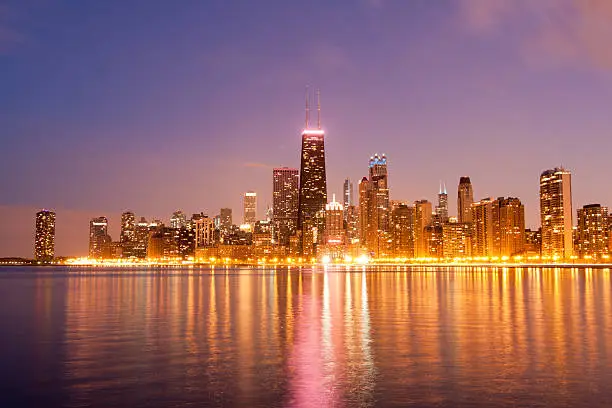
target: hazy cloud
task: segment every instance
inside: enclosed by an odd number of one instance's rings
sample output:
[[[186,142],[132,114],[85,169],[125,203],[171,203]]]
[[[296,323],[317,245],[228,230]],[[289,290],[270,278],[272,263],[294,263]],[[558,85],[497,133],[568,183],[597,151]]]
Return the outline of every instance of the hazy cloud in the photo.
[[[466,26],[470,31],[483,35],[490,35],[498,31],[514,27],[521,35],[520,52],[530,62],[541,63],[560,63],[607,70],[612,70],[612,47],[610,43],[612,39],[612,1],[608,0],[464,0],[461,4],[461,16]]]

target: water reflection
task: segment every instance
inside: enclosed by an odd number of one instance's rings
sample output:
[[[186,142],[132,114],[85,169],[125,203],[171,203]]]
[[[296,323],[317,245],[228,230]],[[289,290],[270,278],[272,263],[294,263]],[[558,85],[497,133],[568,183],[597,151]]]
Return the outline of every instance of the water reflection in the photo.
[[[435,269],[430,267],[368,268],[347,269],[339,267],[309,269],[223,268],[205,269],[132,271],[81,270],[4,274],[0,280],[0,317],[4,327],[10,328],[16,318],[5,310],[19,310],[18,338],[26,341],[3,340],[0,357],[9,362],[12,355],[30,356],[12,379],[3,368],[3,378],[13,386],[13,401],[25,401],[26,387],[51,406],[182,406],[192,404],[212,406],[337,406],[540,406],[612,406],[612,392],[607,386],[612,379],[612,315],[610,270],[565,268],[489,268],[467,267]],[[38,373],[45,366],[46,386]]]

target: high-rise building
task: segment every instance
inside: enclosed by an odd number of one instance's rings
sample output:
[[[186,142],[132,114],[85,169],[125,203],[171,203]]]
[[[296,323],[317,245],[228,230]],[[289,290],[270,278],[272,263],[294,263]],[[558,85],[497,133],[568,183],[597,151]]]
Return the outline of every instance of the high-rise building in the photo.
[[[249,191],[243,194],[243,224],[249,225],[253,228],[257,219],[257,195],[254,191]]]
[[[282,245],[288,246],[290,236],[294,235],[297,229],[299,173],[297,169],[284,167],[273,169],[273,211],[272,213],[274,225],[274,239]]]
[[[577,252],[581,259],[589,259],[600,260],[609,257],[607,232],[609,228],[608,221],[608,207],[603,207],[599,204],[588,204],[577,210]]]
[[[555,260],[570,259],[573,254],[573,238],[572,233],[573,229],[572,212],[571,181],[571,173],[567,170],[563,168],[556,168],[542,172],[540,179],[540,210],[542,230],[542,257],[545,259]]]
[[[172,215],[170,219],[170,227],[175,229],[179,229],[185,226],[187,222],[187,220],[186,215],[180,210],[176,210]]]
[[[220,211],[220,228],[223,232],[228,233],[233,223],[232,216],[232,209],[230,208],[221,208]]]
[[[121,253],[123,258],[127,258],[135,256],[134,250],[136,245],[136,228],[135,217],[134,213],[130,211],[127,211],[122,214],[121,219],[121,229],[119,242],[121,247]]]
[[[359,221],[359,214],[358,207],[354,205],[350,205],[347,210],[345,207],[347,238],[347,242],[352,244],[358,242],[360,238]]]
[[[520,255],[525,252],[525,232],[524,207],[518,198],[505,198],[501,197],[496,199],[489,198],[473,204],[472,209],[473,239],[473,256],[500,257]]]
[[[213,219],[206,216],[195,219],[195,248],[206,247],[214,245],[214,223]]]
[[[387,159],[385,155],[380,156],[376,154],[370,158],[368,165],[369,171],[369,178],[363,178],[359,185],[360,215],[362,238],[362,245],[365,246],[370,254],[375,257],[388,257],[392,251],[392,241],[390,223],[390,211],[387,164]]]
[[[431,225],[432,217],[432,206],[430,202],[426,200],[415,201],[415,256],[420,258],[429,256],[428,242],[425,228]]]
[[[438,197],[438,204],[436,207],[436,215],[438,220],[440,224],[445,224],[448,220],[448,197],[445,184],[443,186],[441,182]]]
[[[56,213],[48,210],[42,210],[36,213],[36,224],[35,247],[35,257],[38,262],[50,262],[54,260],[55,238],[55,225]]]
[[[415,240],[414,234],[415,230],[415,208],[404,204],[398,204],[393,210],[391,214],[391,232],[393,244],[392,257],[407,258],[414,258]]]
[[[513,256],[525,254],[525,223],[524,206],[518,198],[509,197],[507,198],[498,198],[499,219],[500,237],[500,254],[502,257],[507,256]]]
[[[443,252],[445,258],[464,258],[472,255],[471,226],[469,223],[458,223],[455,218],[453,222],[448,222],[443,225]]]
[[[110,259],[111,245],[112,240],[108,234],[108,221],[106,217],[99,217],[91,219],[90,223],[89,244],[89,257],[93,259]]]
[[[339,245],[345,243],[344,214],[344,209],[341,203],[335,201],[335,196],[334,194],[332,201],[326,205],[325,214],[325,220],[326,224],[325,233],[326,235],[325,244],[330,245]]]
[[[303,230],[306,220],[311,220],[312,227],[318,227],[315,217],[319,212],[324,212],[327,201],[327,190],[325,156],[324,138],[326,133],[321,129],[320,110],[320,99],[317,91],[318,107],[318,115],[317,128],[311,128],[309,114],[309,97],[306,98],[306,117],[305,128],[302,133],[301,159],[299,180],[298,217],[297,230]],[[307,235],[304,231],[302,234],[303,239],[307,239]]]
[[[344,215],[345,217],[345,221],[347,218],[347,212],[349,207],[355,205],[353,195],[353,184],[349,178],[346,178],[343,184],[343,205],[345,213]]]
[[[147,251],[149,232],[149,224],[143,216],[135,226],[135,241],[133,251],[133,256],[139,258],[145,258],[147,255]]]
[[[457,204],[458,218],[458,222],[461,223],[472,222],[471,216],[472,218],[471,206],[473,202],[473,190],[471,182],[469,177],[460,177],[460,180],[458,188],[458,199]]]
[[[367,247],[368,243],[368,232],[370,229],[369,223],[372,218],[371,214],[372,207],[370,204],[370,190],[371,188],[370,183],[367,177],[363,177],[359,184],[359,206],[358,210],[359,216],[359,233],[360,243],[363,247]]]

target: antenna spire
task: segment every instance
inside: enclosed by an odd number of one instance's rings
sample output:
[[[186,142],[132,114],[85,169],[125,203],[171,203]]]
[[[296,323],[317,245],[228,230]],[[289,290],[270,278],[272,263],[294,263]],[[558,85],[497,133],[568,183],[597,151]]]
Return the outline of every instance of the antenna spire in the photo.
[[[321,129],[321,112],[320,95],[320,91],[321,90],[317,89],[317,119],[318,129]]]
[[[310,115],[309,96],[309,88],[307,84],[306,88],[305,101],[305,115],[306,113],[305,120],[305,129],[308,129],[310,126]]]

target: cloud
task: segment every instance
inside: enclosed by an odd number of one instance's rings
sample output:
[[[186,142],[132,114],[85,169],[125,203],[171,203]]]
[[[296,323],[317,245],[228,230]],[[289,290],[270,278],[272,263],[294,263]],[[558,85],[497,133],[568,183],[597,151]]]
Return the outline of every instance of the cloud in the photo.
[[[542,64],[572,65],[581,68],[593,68],[607,71],[612,70],[612,48],[610,44],[612,37],[612,1],[608,0],[464,0],[461,4],[461,16],[466,28],[474,33],[487,36],[512,27],[520,34],[520,52],[527,61]]]

